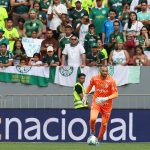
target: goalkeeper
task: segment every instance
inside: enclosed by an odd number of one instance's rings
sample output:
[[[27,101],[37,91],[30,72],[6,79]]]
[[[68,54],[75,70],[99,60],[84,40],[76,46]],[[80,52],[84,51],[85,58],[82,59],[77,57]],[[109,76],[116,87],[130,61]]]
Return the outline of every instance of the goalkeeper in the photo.
[[[83,104],[86,102],[88,94],[91,90],[94,85],[95,87],[95,91],[93,96],[91,109],[90,114],[90,127],[91,135],[93,135],[95,134],[95,130],[96,120],[100,112],[102,116],[101,128],[100,126],[100,128],[98,136],[98,141],[101,141],[105,132],[107,128],[108,123],[111,113],[112,109],[112,105],[113,99],[118,97],[118,92],[116,84],[114,80],[111,76],[108,75],[108,67],[106,66],[101,66],[100,71],[100,75],[95,75],[97,76],[92,77],[90,83],[87,88],[84,96],[82,100]]]

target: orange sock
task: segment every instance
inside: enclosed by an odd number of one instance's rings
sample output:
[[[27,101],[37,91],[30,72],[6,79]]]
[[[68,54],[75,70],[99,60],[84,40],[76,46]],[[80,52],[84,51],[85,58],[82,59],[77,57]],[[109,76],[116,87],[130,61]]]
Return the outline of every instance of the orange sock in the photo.
[[[99,112],[98,110],[91,110],[90,115],[90,128],[92,133],[96,132],[95,131],[95,128],[96,120],[98,116]]]
[[[98,137],[98,140],[102,140],[104,134],[107,128],[107,126],[105,125],[101,125]]]

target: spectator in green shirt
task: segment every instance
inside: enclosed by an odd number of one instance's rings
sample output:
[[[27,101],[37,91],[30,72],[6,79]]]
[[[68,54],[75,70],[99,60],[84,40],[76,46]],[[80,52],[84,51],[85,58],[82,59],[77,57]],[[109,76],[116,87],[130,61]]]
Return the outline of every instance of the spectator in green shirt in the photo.
[[[64,49],[66,45],[70,43],[70,38],[72,35],[73,30],[71,25],[69,23],[66,27],[65,25],[65,33],[66,35],[62,38],[60,39],[59,43],[58,54],[59,60],[61,60],[62,52]]]
[[[40,38],[42,34],[43,25],[41,21],[38,19],[37,18],[37,13],[36,9],[32,8],[31,10],[30,8],[29,16],[29,20],[27,20],[25,21],[23,33],[24,37],[31,37],[32,30],[33,31],[37,31],[37,37]]]
[[[27,57],[25,53],[25,51],[21,42],[21,40],[17,40],[14,45],[13,56],[13,60],[14,58],[13,63],[16,67],[17,64],[18,66],[22,57],[26,57],[27,60]]]
[[[115,20],[113,24],[114,26],[114,32],[111,33],[109,38],[108,51],[107,51],[109,55],[110,53],[110,51],[115,49],[116,47],[116,41],[120,39],[124,42],[124,37],[122,32],[120,32],[120,23],[117,19],[116,22]]]
[[[84,42],[84,46],[86,53],[86,54],[90,52],[91,52],[91,47],[92,43],[96,43],[97,38],[100,38],[96,35],[95,28],[94,24],[90,24],[89,26],[89,30],[88,34],[86,34]]]
[[[70,14],[69,18],[72,24],[74,31],[76,28],[77,24],[81,22],[81,20],[84,15],[88,15],[88,12],[84,9],[82,8],[81,4],[82,4],[81,0],[76,0],[75,6],[76,6],[70,13]]]
[[[24,18],[26,21],[28,18],[28,14],[32,0],[10,0],[11,7],[13,7],[13,12],[12,17],[13,15],[13,20],[15,27],[17,24],[17,22],[19,18]]]
[[[13,60],[13,56],[11,52],[7,51],[7,44],[3,43],[4,44],[1,44],[0,58],[0,67],[5,67],[12,66]]]
[[[98,50],[98,46],[97,43],[92,43],[91,48],[91,53],[88,53],[86,56],[86,65],[89,66],[98,66],[106,64],[105,63],[105,57],[103,53],[103,52]]]
[[[2,35],[4,35],[4,31],[1,27],[0,30],[0,47],[2,43],[8,44],[7,45],[7,50],[9,50],[9,40],[6,38],[4,38],[6,37]]]
[[[59,66],[59,59],[57,55],[55,53],[54,55],[54,50],[52,46],[49,46],[47,49],[47,54],[43,56],[43,60],[41,61],[45,64],[43,65],[47,67],[49,66],[53,66],[54,67]]]
[[[37,19],[39,19],[43,24],[43,32],[42,30],[43,36],[44,36],[46,32],[46,28],[47,22],[46,13],[42,11],[41,12],[41,7],[39,3],[38,4],[37,2],[33,4],[33,8],[37,9],[36,10],[37,15]]]
[[[96,0],[96,2],[97,6],[91,9],[89,16],[90,22],[91,23],[93,23],[95,25],[96,29],[96,34],[102,36],[102,29],[104,21],[107,20],[109,11],[109,8],[105,7],[102,3],[102,0]]]

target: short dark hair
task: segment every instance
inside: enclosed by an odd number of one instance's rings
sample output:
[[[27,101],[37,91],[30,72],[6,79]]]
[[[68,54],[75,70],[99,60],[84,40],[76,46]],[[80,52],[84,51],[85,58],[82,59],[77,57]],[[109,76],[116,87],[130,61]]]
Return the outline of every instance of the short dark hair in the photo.
[[[81,76],[87,77],[86,76],[84,73],[79,73],[78,76],[79,79]]]
[[[116,23],[118,23],[120,27],[120,23],[119,20],[115,20],[113,23],[113,25]]]
[[[7,17],[6,22],[11,21],[13,22],[13,19],[12,18],[8,18]]]
[[[18,24],[20,22],[25,23],[25,22],[24,18],[19,18],[18,20]]]
[[[91,28],[95,28],[95,25],[94,24],[90,24],[89,26],[89,30]]]
[[[116,13],[116,10],[112,9],[111,10],[110,8],[109,13],[112,12]]]
[[[147,5],[147,0],[142,0],[141,3],[141,4],[144,3]]]
[[[40,60],[40,54],[38,53],[34,53],[33,57],[37,56]]]
[[[0,46],[5,45],[6,49],[7,48],[7,44],[5,43],[1,43],[1,45]]]

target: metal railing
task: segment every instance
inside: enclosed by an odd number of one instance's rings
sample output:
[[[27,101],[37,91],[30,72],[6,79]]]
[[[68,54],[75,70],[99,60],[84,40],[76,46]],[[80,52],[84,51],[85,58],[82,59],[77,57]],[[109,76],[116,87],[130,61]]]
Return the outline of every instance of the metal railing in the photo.
[[[0,108],[73,108],[73,98],[72,94],[8,94],[4,96],[0,95]],[[130,109],[150,109],[150,94],[120,94],[117,101],[116,99],[114,102],[114,108],[119,109],[121,108],[122,110],[123,108]],[[88,98],[91,103],[92,95],[92,94],[90,94]]]

